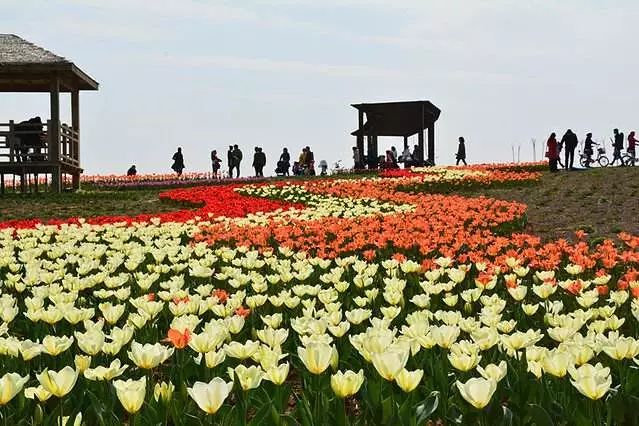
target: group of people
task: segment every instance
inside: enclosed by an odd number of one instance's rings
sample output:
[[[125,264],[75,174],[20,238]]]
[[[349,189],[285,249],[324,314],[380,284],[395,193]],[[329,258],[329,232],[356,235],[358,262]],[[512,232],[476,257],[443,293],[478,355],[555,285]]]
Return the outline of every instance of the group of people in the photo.
[[[386,150],[385,155],[377,157],[377,163],[372,164],[382,169],[399,168],[399,164],[403,163],[405,168],[416,166],[429,165],[424,163],[423,153],[418,144],[414,145],[412,150],[406,145],[402,154],[398,156],[398,151],[393,145],[390,150]],[[352,147],[354,167],[356,169],[364,169],[367,163],[370,165],[367,158],[362,154],[357,146]],[[458,142],[458,149],[456,155],[456,166],[461,162],[466,166],[466,150],[464,137],[459,137]]]
[[[547,149],[545,154],[549,161],[549,167],[551,172],[557,172],[559,166],[567,170],[575,170],[574,164],[575,150],[579,143],[577,135],[569,128],[558,143],[556,137],[556,133],[552,132],[547,141]],[[614,165],[618,160],[621,166],[625,165],[621,155],[624,148],[624,134],[617,129],[613,130],[613,158],[611,164]],[[592,133],[588,132],[584,144],[585,167],[589,167],[593,160],[594,146],[600,145],[592,140]],[[626,150],[628,154],[635,158],[635,149],[636,143],[635,132],[631,131],[628,136]],[[564,163],[561,162],[561,152],[564,151]]]
[[[302,149],[297,161],[294,161],[291,170],[291,157],[287,148],[284,148],[277,163],[277,167],[275,170],[276,174],[280,176],[289,176],[291,172],[296,176],[305,175],[315,175],[315,159],[314,154],[310,147],[307,146]]]

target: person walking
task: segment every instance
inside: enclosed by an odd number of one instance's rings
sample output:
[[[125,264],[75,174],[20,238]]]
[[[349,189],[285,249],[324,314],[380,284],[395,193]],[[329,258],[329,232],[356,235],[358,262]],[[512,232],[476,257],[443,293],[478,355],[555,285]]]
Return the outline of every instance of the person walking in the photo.
[[[243,154],[236,143],[233,147],[232,155],[233,161],[233,166],[230,170],[230,177],[232,177],[232,171],[234,167],[237,171],[236,178],[240,178],[240,165],[243,158]]]
[[[630,131],[628,137],[628,143],[627,152],[632,158],[632,165],[636,164],[635,163],[636,153],[636,144],[637,140],[635,137],[635,131]]]
[[[464,137],[459,137],[459,141],[458,150],[456,154],[456,165],[459,165],[460,161],[463,162],[464,166],[467,166],[466,159],[466,153],[465,142]]]
[[[227,152],[227,163],[229,168],[228,172],[229,174],[229,178],[232,178],[232,171],[235,165],[234,164],[233,146],[229,144],[229,148]]]
[[[584,143],[584,154],[586,155],[585,166],[587,168],[589,168],[591,163],[592,163],[592,156],[594,152],[593,147],[593,145],[598,145],[592,139],[592,133],[587,133],[585,142]]]
[[[287,148],[283,148],[283,152],[280,156],[279,162],[284,175],[289,176],[290,160],[290,153],[289,153]]]
[[[624,136],[618,129],[614,129],[613,132],[614,137],[613,144],[613,158],[610,165],[614,165],[617,160],[619,160],[621,166],[625,166],[623,160],[621,156],[621,152],[623,148]]]
[[[558,143],[556,139],[556,135],[553,131],[547,141],[547,147],[546,156],[549,161],[549,168],[551,172],[557,172],[558,168],[557,166],[559,159],[559,154]]]
[[[212,150],[211,153],[211,160],[212,166],[213,178],[216,179],[218,178],[218,171],[220,170],[221,164],[221,160],[218,156],[216,150]]]
[[[178,177],[180,177],[185,167],[184,162],[184,160],[181,147],[178,147],[172,158],[173,162],[171,168],[176,172]]]

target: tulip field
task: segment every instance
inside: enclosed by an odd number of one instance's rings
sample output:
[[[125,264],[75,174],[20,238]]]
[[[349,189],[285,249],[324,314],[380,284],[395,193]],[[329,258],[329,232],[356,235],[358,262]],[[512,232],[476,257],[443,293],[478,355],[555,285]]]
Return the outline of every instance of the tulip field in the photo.
[[[590,241],[585,231],[577,231],[573,240],[546,240],[525,231],[527,205],[513,201],[457,195],[454,191],[478,187],[536,185],[545,166],[541,163],[399,170],[358,177],[282,180],[175,187],[160,193],[160,199],[180,203],[184,209],[153,214],[0,221],[0,425],[385,425],[459,424],[464,425],[639,425],[639,236],[622,232],[614,239]]]

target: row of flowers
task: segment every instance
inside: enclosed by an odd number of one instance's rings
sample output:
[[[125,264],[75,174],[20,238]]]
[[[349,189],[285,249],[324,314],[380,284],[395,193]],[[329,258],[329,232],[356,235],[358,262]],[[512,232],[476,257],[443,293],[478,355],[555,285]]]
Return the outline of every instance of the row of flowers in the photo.
[[[449,419],[459,416],[491,423],[489,411],[511,412],[520,417],[553,411],[553,401],[561,401],[561,416],[583,408],[593,416],[627,419],[633,414],[616,406],[630,407],[639,382],[637,373],[629,364],[639,353],[637,334],[639,317],[637,255],[622,262],[616,252],[612,263],[564,254],[553,269],[532,264],[521,254],[491,257],[476,263],[443,256],[421,264],[401,257],[368,263],[354,255],[328,260],[284,248],[264,252],[183,244],[192,230],[191,224],[155,224],[140,225],[70,226],[2,232],[1,237],[0,355],[3,361],[3,415],[8,419],[55,418],[80,411],[88,424],[97,424],[103,412],[110,412],[119,419],[138,413],[130,422],[188,424],[206,413],[268,422],[274,408],[278,416],[290,414],[289,398],[297,400],[294,417],[348,416],[355,415],[343,399],[355,396],[363,408],[356,414],[370,423],[411,422],[418,412]],[[294,381],[303,383],[304,392],[295,391]],[[636,249],[637,239],[625,238]]]

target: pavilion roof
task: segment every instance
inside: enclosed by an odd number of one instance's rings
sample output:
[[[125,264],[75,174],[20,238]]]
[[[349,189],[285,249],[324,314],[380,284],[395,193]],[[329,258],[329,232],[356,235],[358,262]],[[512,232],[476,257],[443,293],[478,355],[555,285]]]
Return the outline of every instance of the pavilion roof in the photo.
[[[352,104],[352,106],[366,114],[366,121],[362,128],[356,130],[351,134],[355,136],[361,135],[390,136],[411,136],[431,126],[439,117],[441,110],[429,101],[425,100],[413,101]]]
[[[0,92],[49,92],[52,77],[58,76],[62,80],[60,91],[81,90],[97,90],[99,85],[96,81],[85,73],[72,62],[18,36],[11,34],[0,34]]]

